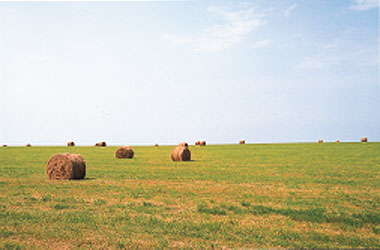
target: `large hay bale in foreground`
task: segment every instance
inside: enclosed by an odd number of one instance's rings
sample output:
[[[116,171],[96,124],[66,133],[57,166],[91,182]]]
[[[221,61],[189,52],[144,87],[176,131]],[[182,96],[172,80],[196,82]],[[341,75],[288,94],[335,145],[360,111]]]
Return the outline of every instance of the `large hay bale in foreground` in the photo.
[[[368,141],[367,137],[362,137],[361,140],[361,142],[367,142]]]
[[[199,145],[202,146],[206,146],[206,141],[200,141]]]
[[[68,142],[67,145],[68,147],[72,147],[75,146],[75,143],[71,141],[72,142]]]
[[[115,153],[115,157],[120,159],[122,158],[126,158],[130,159],[133,158],[134,154],[134,152],[131,147],[127,146],[123,146],[119,148]]]
[[[31,147],[31,144],[27,143],[29,144],[24,145],[27,147]]]
[[[245,144],[245,140],[241,140],[240,139],[239,144]]]
[[[182,146],[178,146],[174,148],[171,153],[171,159],[174,161],[190,161],[191,159],[191,153],[188,147]]]
[[[81,155],[77,154],[61,153],[63,154],[56,154],[51,157],[48,162],[46,168],[46,174],[50,180],[61,180],[80,179],[84,179],[86,172],[86,165],[84,160]]]
[[[104,147],[108,146],[107,145],[106,142],[99,142],[95,144],[95,146]]]
[[[186,142],[181,142],[183,143],[179,143],[179,146],[188,147],[188,143]]]
[[[323,141],[324,140],[320,139],[319,138],[318,143],[323,143]]]

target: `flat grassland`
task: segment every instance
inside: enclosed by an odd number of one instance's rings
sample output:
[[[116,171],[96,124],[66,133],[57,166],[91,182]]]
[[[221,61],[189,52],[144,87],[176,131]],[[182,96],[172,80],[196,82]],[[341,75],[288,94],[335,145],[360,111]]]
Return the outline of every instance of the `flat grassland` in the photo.
[[[61,248],[121,248],[258,248],[375,248],[380,246],[380,143],[308,143],[302,144],[263,144],[190,146],[193,162],[172,162],[169,155],[173,146],[147,147],[133,147],[136,156],[132,159],[115,159],[114,154],[118,147],[14,147],[0,148],[0,248],[22,249]],[[86,180],[74,181],[49,181],[45,173],[46,164],[51,155],[61,152],[80,153],[87,162]]]

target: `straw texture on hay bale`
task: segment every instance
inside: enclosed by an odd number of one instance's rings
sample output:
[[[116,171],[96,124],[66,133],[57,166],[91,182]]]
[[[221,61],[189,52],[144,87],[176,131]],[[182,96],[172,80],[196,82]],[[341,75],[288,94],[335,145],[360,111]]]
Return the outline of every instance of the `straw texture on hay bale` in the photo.
[[[245,144],[245,140],[241,140],[240,139],[239,144]]]
[[[206,146],[206,141],[200,141],[199,145],[202,146]]]
[[[67,145],[68,147],[72,147],[76,145],[75,144],[74,142],[68,142]]]
[[[64,153],[62,154],[56,154],[51,157],[48,162],[46,168],[46,174],[50,180],[61,180],[80,179],[84,179],[86,172],[86,164],[84,160],[80,154],[74,154]]]
[[[320,139],[319,138],[318,143],[323,143],[323,141],[324,140]]]
[[[95,146],[104,147],[108,146],[107,145],[106,142],[99,142],[95,144]]]
[[[179,143],[179,146],[188,147],[188,143],[186,142],[181,142],[183,143]]]
[[[368,141],[367,137],[362,137],[361,140],[361,142],[367,142]]]
[[[131,147],[127,146],[123,146],[119,148],[115,153],[115,157],[120,159],[121,158],[129,158],[129,159],[133,158],[134,154],[134,152]]]
[[[31,144],[27,143],[29,144],[24,145],[27,147],[31,147]]]
[[[196,141],[195,144],[196,145],[200,145],[200,141]]]
[[[171,159],[174,161],[190,161],[191,159],[191,153],[188,147],[182,146],[178,146],[174,148],[171,153]]]

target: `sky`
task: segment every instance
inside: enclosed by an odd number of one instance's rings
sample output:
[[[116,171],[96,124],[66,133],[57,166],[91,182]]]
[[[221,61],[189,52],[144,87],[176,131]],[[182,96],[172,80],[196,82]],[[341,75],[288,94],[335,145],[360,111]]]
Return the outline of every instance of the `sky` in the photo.
[[[64,145],[70,140],[79,145],[92,145],[100,140],[112,145],[134,145],[175,144],[184,141],[193,143],[197,140],[206,140],[208,144],[236,143],[243,138],[249,143],[312,142],[322,139],[326,141],[358,141],[365,135],[369,141],[380,141],[380,105],[378,0],[322,0],[190,1],[62,2],[0,2],[0,144],[15,145]]]

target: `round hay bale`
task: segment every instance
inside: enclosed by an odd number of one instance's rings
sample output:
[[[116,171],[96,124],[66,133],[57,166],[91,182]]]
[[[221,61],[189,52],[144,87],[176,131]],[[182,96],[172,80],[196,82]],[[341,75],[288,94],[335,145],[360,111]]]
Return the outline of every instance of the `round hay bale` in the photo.
[[[362,137],[361,140],[361,142],[367,142],[368,141],[367,137]]]
[[[239,144],[245,144],[245,140],[241,140],[240,139]]]
[[[158,147],[160,145],[156,144],[155,143],[154,147]]]
[[[134,152],[131,147],[127,146],[123,146],[119,148],[115,153],[115,157],[119,159],[123,158],[127,158],[129,159],[133,158],[134,154]]]
[[[319,138],[318,143],[323,143],[323,141],[324,140],[320,139]]]
[[[195,144],[196,145],[200,145],[200,141],[196,141]]]
[[[206,141],[200,141],[199,145],[202,146],[206,146]]]
[[[29,144],[24,145],[27,147],[31,147],[31,144],[27,143]]]
[[[179,143],[179,146],[188,147],[188,143],[186,142],[181,142],[183,143]]]
[[[3,144],[2,147],[7,147],[7,145],[5,144]]]
[[[191,153],[188,147],[182,146],[178,146],[174,148],[171,153],[171,159],[174,161],[190,161],[191,159]]]
[[[68,142],[67,145],[68,147],[72,147],[76,145],[75,144],[74,142]]]
[[[95,144],[95,146],[104,147],[108,146],[107,145],[106,142],[99,142]]]
[[[340,140],[337,140],[334,142],[339,143],[340,143]]]
[[[80,154],[74,154],[64,153],[62,154],[56,154],[51,157],[48,162],[46,168],[46,174],[50,180],[61,180],[80,179],[84,179],[86,172],[86,164],[84,160]]]

